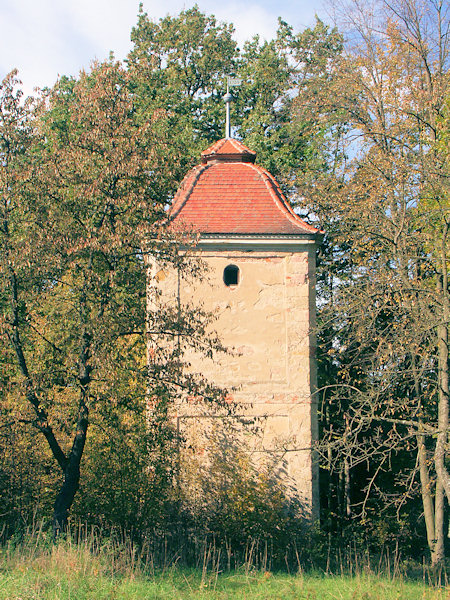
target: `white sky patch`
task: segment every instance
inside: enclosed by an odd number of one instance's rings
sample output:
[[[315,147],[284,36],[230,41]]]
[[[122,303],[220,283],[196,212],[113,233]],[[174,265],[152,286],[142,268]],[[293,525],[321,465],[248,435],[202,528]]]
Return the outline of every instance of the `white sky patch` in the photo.
[[[130,33],[137,20],[139,0],[0,0],[0,80],[13,68],[18,68],[25,93],[30,94],[34,87],[52,86],[59,75],[77,75],[81,68],[87,69],[94,59],[105,60],[112,50],[117,59],[123,59],[131,48]],[[322,0],[313,5],[309,0],[253,0],[247,4],[233,0],[197,0],[200,10],[208,14],[214,14],[219,22],[232,22],[236,30],[235,37],[241,47],[245,40],[258,34],[264,39],[269,39],[275,34],[277,27],[277,17],[280,16],[297,29],[314,22],[314,12],[320,10]],[[169,14],[176,15],[182,10],[192,7],[196,2],[179,0],[144,0],[144,9],[151,18],[157,20]]]
[[[139,2],[134,0],[79,0],[67,2],[67,11],[78,31],[97,48],[97,54],[94,58],[101,59],[106,58],[111,50],[121,59],[125,56],[131,47],[130,36],[132,27],[137,23]]]
[[[262,39],[270,39],[275,35],[277,27],[277,16],[256,4],[252,4],[246,5],[241,2],[229,2],[216,9],[215,15],[219,21],[232,22],[235,27],[235,38],[241,50],[245,41],[250,39],[258,34]]]

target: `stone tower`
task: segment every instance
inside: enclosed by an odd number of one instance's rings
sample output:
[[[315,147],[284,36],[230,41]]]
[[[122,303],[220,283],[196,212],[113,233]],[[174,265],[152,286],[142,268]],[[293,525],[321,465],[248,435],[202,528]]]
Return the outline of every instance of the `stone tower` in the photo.
[[[248,450],[258,463],[265,455],[270,456],[287,488],[303,502],[306,511],[315,518],[318,510],[318,468],[313,458],[312,444],[317,436],[315,341],[315,253],[322,233],[302,221],[293,211],[270,173],[255,164],[256,154],[236,140],[227,138],[219,141],[202,153],[201,164],[188,172],[175,197],[169,214],[174,227],[198,232],[198,242],[194,250],[208,266],[206,276],[196,283],[180,283],[174,274],[167,276],[161,284],[166,301],[197,302],[218,316],[214,327],[230,353],[210,360],[197,356],[192,358],[193,368],[214,383],[230,390],[243,428],[251,424],[245,437]],[[210,416],[196,414],[196,429],[207,428]],[[188,408],[179,412],[180,427],[193,417]]]

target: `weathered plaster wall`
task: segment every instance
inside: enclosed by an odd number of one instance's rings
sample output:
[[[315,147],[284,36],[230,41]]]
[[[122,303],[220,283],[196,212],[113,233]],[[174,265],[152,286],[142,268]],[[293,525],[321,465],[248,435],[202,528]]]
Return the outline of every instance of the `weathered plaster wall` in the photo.
[[[316,385],[314,334],[315,316],[315,247],[305,245],[299,252],[202,250],[201,257],[208,267],[203,281],[179,281],[176,272],[168,273],[162,284],[164,301],[175,302],[179,293],[179,301],[200,306],[216,315],[215,328],[225,346],[231,350],[229,354],[219,354],[212,360],[193,354],[189,357],[193,370],[200,372],[213,383],[228,388],[234,401],[239,404],[234,420],[242,416],[247,424],[246,443],[256,462],[269,455],[281,474],[285,483],[317,516],[318,502],[317,466],[313,463],[312,442],[317,436],[316,406],[314,392]],[[211,429],[211,417],[204,415],[192,420],[195,411],[188,408],[180,408],[178,416],[180,427],[187,430]],[[223,269],[231,263],[240,269],[239,285],[227,287],[223,280]]]

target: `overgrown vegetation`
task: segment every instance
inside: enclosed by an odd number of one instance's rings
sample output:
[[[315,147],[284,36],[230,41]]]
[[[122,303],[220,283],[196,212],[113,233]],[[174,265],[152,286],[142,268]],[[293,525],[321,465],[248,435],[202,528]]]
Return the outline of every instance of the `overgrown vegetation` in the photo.
[[[410,539],[424,539],[423,525],[432,562],[438,564],[444,559],[448,527],[446,513],[450,496],[450,479],[448,469],[448,370],[449,250],[448,145],[443,143],[448,124],[449,3],[397,0],[393,2],[373,2],[369,10],[357,2],[345,3],[338,11],[347,39],[342,55],[332,58],[326,90],[306,85],[297,99],[301,112],[308,106],[320,122],[332,115],[335,121],[330,133],[334,146],[333,169],[316,178],[308,195],[329,236],[321,258],[319,371],[322,409],[322,456],[324,469],[323,494],[330,511],[328,525],[331,531],[350,529],[355,521],[362,523],[379,539],[391,537],[406,548]]]
[[[404,571],[394,557],[386,557],[376,565],[365,556],[356,561],[354,555],[350,560],[342,553],[341,573],[335,575],[322,571],[304,572],[301,560],[297,561],[290,574],[270,571],[267,564],[256,564],[252,548],[238,561],[232,563],[232,570],[213,543],[197,544],[193,569],[184,568],[181,554],[168,552],[164,539],[138,547],[126,538],[112,535],[105,539],[93,532],[77,531],[78,542],[70,536],[56,544],[39,529],[28,532],[23,543],[13,539],[0,550],[0,600],[45,599],[55,597],[61,600],[75,596],[80,599],[107,598],[113,597],[126,599],[153,598],[163,599],[198,598],[212,599],[229,598],[263,599],[270,598],[286,599],[333,598],[372,600],[406,598],[410,600],[443,600],[446,594],[444,577],[439,580],[425,568],[416,573],[417,581],[406,581]]]

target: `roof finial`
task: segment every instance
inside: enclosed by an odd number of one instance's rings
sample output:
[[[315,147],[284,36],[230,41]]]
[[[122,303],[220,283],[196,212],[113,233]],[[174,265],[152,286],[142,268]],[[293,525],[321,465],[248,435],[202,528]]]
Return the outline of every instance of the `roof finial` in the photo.
[[[224,97],[224,100],[226,104],[226,117],[225,134],[225,138],[229,139],[231,136],[230,109],[230,105],[232,98],[229,88],[238,86],[242,83],[242,79],[240,78],[227,76],[227,91]]]

